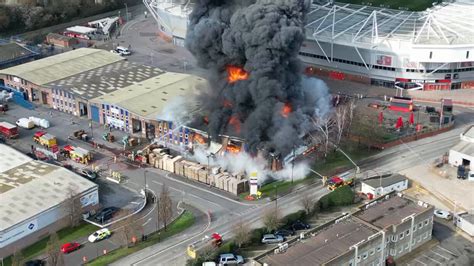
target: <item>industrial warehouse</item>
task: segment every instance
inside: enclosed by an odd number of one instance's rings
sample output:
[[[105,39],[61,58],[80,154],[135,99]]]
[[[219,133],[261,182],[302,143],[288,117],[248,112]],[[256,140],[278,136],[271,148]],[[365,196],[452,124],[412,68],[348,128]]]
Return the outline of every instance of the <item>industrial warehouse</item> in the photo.
[[[459,0],[439,4],[422,12],[417,12],[377,7],[357,5],[325,1],[321,4],[312,4],[311,9],[306,18],[306,40],[300,51],[300,57],[307,66],[306,73],[341,80],[347,80],[386,87],[417,90],[445,90],[474,88],[474,42],[471,37],[473,33],[473,19],[474,5],[471,1]],[[180,1],[146,0],[145,4],[158,22],[160,32],[178,45],[184,45],[187,18],[192,10],[193,3],[186,0],[184,6]]]
[[[79,198],[84,213],[99,206],[98,185],[64,168],[35,160],[4,144],[0,144],[0,196],[2,204],[0,206],[0,249],[6,253],[1,252],[0,257],[12,253],[16,249],[23,247],[29,241],[16,242],[22,239],[28,239],[31,243],[36,241],[52,230],[57,230],[68,225],[68,216],[67,200],[72,197]]]

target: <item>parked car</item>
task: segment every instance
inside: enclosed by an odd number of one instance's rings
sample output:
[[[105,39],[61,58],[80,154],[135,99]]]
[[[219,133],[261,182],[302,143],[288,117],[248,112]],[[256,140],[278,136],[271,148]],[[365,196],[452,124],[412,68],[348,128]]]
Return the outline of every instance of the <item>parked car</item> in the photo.
[[[25,261],[25,266],[42,266],[46,265],[45,261],[41,260],[31,260],[26,262]]]
[[[120,46],[119,46],[115,49],[110,51],[113,53],[118,54],[121,56],[126,56],[131,55],[131,51],[127,48]]]
[[[261,242],[264,244],[271,244],[280,243],[284,241],[284,238],[280,235],[269,234],[265,234],[262,238]]]
[[[306,230],[310,228],[310,225],[298,220],[299,221],[294,222],[291,227],[291,229],[295,231],[302,230]]]
[[[111,234],[111,232],[106,227],[95,232],[88,237],[88,241],[92,243],[102,240],[109,237]]]
[[[95,220],[98,222],[102,223],[111,219],[115,213],[119,210],[117,207],[108,207],[103,209],[95,216]]]
[[[436,209],[434,211],[434,216],[438,217],[439,218],[447,220],[451,220],[452,218],[451,212],[442,210]]]
[[[239,264],[243,264],[244,262],[244,260],[242,256],[233,254],[234,253],[228,253],[224,254],[221,254],[219,257],[219,265],[226,265]]]
[[[90,180],[94,180],[96,179],[98,175],[97,172],[87,169],[83,169],[81,172],[81,175]]]
[[[280,229],[276,231],[275,230],[274,235],[279,235],[285,238],[286,237],[293,236],[295,233],[295,231],[286,229]]]
[[[80,248],[80,244],[76,242],[70,242],[63,244],[61,247],[61,252],[65,254],[72,252]]]

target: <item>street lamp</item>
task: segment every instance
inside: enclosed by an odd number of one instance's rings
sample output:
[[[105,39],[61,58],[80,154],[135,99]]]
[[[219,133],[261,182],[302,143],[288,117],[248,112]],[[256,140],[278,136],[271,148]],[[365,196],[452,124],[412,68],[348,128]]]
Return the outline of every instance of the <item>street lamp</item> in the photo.
[[[145,198],[146,196],[146,191],[148,187],[147,182],[147,175],[146,175],[148,171],[146,170],[144,170],[144,186]]]
[[[129,21],[128,12],[128,7],[127,3],[124,3],[126,11],[126,21],[128,22]]]

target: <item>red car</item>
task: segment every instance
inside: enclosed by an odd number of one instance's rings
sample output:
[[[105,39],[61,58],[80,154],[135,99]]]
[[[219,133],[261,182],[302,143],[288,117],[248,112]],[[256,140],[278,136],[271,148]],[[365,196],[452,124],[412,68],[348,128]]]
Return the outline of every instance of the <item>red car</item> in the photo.
[[[65,243],[65,244],[61,246],[61,252],[63,252],[65,254],[72,252],[80,248],[80,244],[76,242],[72,242],[70,243]]]

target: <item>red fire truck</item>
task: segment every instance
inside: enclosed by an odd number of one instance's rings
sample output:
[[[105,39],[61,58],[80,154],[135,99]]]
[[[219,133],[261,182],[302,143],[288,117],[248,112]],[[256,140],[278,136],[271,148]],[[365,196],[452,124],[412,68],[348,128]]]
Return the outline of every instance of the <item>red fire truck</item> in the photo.
[[[0,122],[0,134],[1,134],[7,138],[14,138],[18,137],[19,134],[18,127],[7,122]]]

